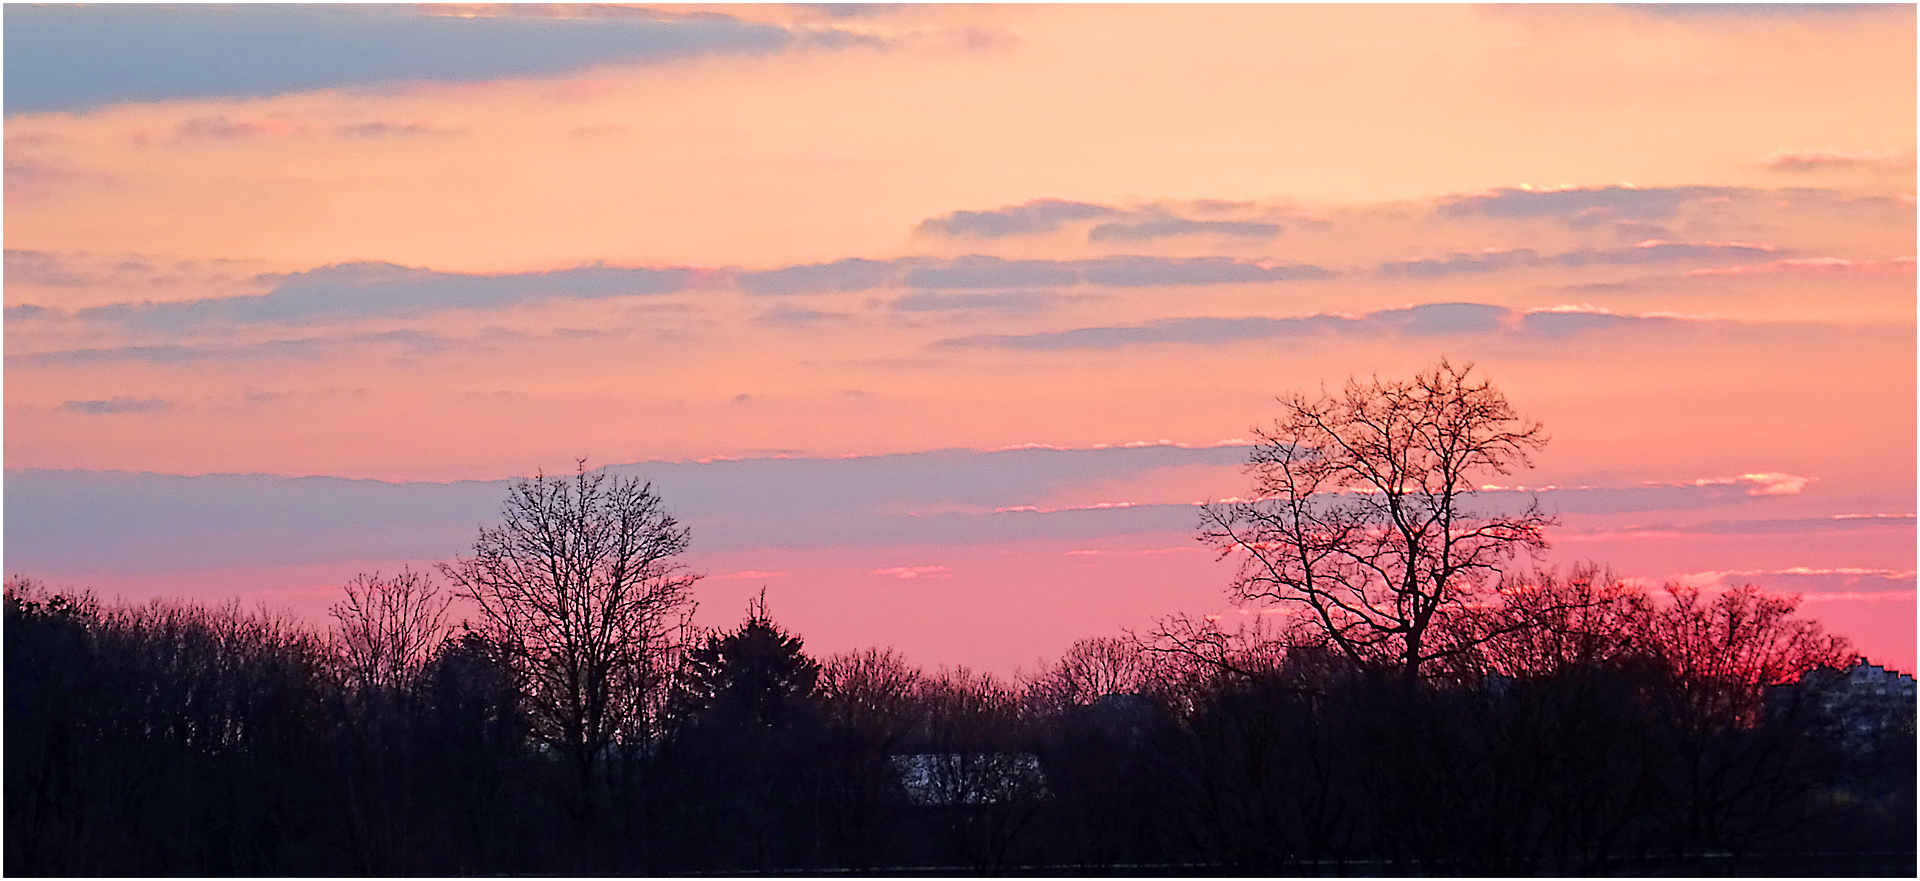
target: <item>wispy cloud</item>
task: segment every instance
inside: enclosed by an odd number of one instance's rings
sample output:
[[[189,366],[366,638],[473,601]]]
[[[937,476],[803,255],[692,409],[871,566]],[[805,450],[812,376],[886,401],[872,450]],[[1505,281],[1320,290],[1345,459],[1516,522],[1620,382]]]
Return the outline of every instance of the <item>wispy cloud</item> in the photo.
[[[1891,260],[1873,261],[1830,257],[1794,258],[1770,261],[1758,264],[1703,268],[1687,271],[1688,276],[1739,275],[1912,275],[1915,271],[1915,257],[1907,256]]]
[[[1376,269],[1381,275],[1429,278],[1461,274],[1478,274],[1518,268],[1547,267],[1580,267],[1594,265],[1637,265],[1681,261],[1764,261],[1780,250],[1772,244],[1736,242],[1678,242],[1649,238],[1629,248],[1609,249],[1591,249],[1544,255],[1529,249],[1495,250],[1477,253],[1459,252],[1445,258],[1384,262]]]
[[[110,347],[60,350],[34,353],[9,353],[4,360],[9,367],[32,368],[121,363],[178,364],[197,362],[222,362],[291,359],[317,360],[348,347],[379,344],[398,345],[408,355],[428,355],[441,353],[459,343],[453,339],[424,331],[399,330],[386,332],[349,334],[327,338],[315,337],[236,344],[210,344]]]
[[[859,258],[735,274],[734,281],[741,290],[755,295],[854,292],[893,287],[904,287],[938,291],[1093,286],[1119,287],[1248,284],[1327,279],[1339,273],[1319,266],[1213,256],[1183,258],[1127,255],[1075,260],[1011,259],[988,255],[969,255],[951,259],[908,257],[885,262]]]
[[[1199,317],[1162,319],[1141,324],[1010,335],[980,335],[942,340],[933,345],[944,347],[1059,350],[1072,349],[1109,349],[1149,343],[1180,343],[1200,345],[1220,345],[1249,340],[1294,338],[1318,335],[1378,335],[1388,333],[1416,335],[1454,335],[1504,333],[1559,338],[1589,331],[1632,326],[1671,326],[1702,320],[1663,315],[1626,315],[1579,309],[1559,309],[1523,312],[1501,306],[1467,303],[1439,303],[1372,312],[1360,317],[1332,314],[1280,318],[1262,317]]]
[[[799,265],[764,271],[744,273],[735,277],[735,284],[746,292],[754,294],[782,294],[824,292],[857,292],[879,287],[894,279],[902,261],[881,261],[858,258],[851,258],[827,263]]]
[[[1103,221],[1090,228],[1085,239],[1091,243],[1141,243],[1170,238],[1201,236],[1218,236],[1261,240],[1274,238],[1284,230],[1279,224],[1263,219],[1199,219],[1183,216],[1167,204],[1133,208],[1054,199],[1039,199],[989,210],[962,210],[922,221],[916,228],[917,232],[964,239],[993,239],[1054,233],[1070,225],[1087,221]],[[1201,211],[1243,211],[1249,204],[1205,200],[1188,207]]]
[[[550,272],[490,275],[446,273],[386,263],[354,263],[334,265],[272,279],[273,290],[265,295],[216,298],[164,303],[122,303],[78,310],[78,318],[158,331],[183,331],[210,325],[299,324],[372,318],[411,318],[446,309],[491,309],[555,299],[590,299],[678,292],[697,283],[702,273],[687,268],[632,268],[593,266]]]
[[[1669,581],[1715,591],[1753,584],[1769,591],[1797,594],[1803,602],[1913,601],[1915,594],[1916,573],[1912,570],[1860,567],[1810,567],[1803,566],[1769,569],[1713,570],[1674,575]]]
[[[902,566],[890,567],[873,570],[870,575],[883,576],[906,580],[924,578],[943,578],[950,577],[952,573],[949,567],[942,565],[922,565],[918,566]]]
[[[1165,216],[1139,220],[1107,222],[1097,225],[1088,233],[1089,242],[1143,242],[1167,238],[1210,235],[1257,239],[1272,239],[1283,231],[1281,225],[1263,221],[1222,221],[1194,220],[1171,216]]]
[[[750,569],[746,569],[723,575],[710,576],[711,580],[721,581],[726,580],[761,580],[785,577],[790,574],[785,571],[766,571]]]
[[[975,255],[960,258],[944,265],[923,267],[908,273],[904,281],[911,286],[936,289],[970,289],[1089,284],[1118,287],[1239,284],[1327,279],[1338,273],[1316,266],[1241,260],[1227,257],[1170,258],[1143,256],[1119,256],[1071,261],[1037,260],[1008,260],[996,257]]]
[[[976,255],[963,257],[940,266],[931,266],[910,271],[905,278],[906,284],[916,287],[940,289],[994,288],[1055,285],[1059,286],[1079,284],[1081,277],[1073,268],[1059,261],[1045,260],[1009,260],[997,257]]]
[[[142,399],[129,396],[118,396],[111,399],[103,400],[67,401],[58,406],[58,410],[64,412],[88,414],[158,413],[174,410],[174,403],[166,400],[151,398]]]
[[[1575,543],[1631,539],[1668,539],[1707,535],[1760,535],[1850,532],[1865,530],[1910,530],[1915,526],[1911,515],[1853,518],[1824,517],[1722,520],[1686,524],[1666,522],[1629,524],[1577,530],[1558,530],[1554,536],[1554,541]],[[1735,496],[1715,493],[1716,485],[1671,484],[1629,489],[1565,491],[1578,499],[1578,507],[1570,510],[1580,513],[1617,513],[1634,510],[1695,508],[1742,502],[1745,493]],[[1611,507],[1617,500],[1639,498],[1639,506],[1617,509]],[[1690,498],[1712,503],[1687,505],[1682,500]]]
[[[1913,151],[1897,150],[1780,150],[1761,158],[1761,164],[1773,169],[1787,171],[1806,171],[1839,168],[1847,169],[1856,168],[1882,172],[1911,171],[1915,168],[1915,157]]]
[[[895,311],[922,312],[971,310],[986,310],[1009,314],[1029,314],[1038,312],[1062,300],[1064,295],[1048,291],[1017,290],[1011,291],[949,293],[932,291],[916,291],[890,301],[889,307]]]
[[[1743,486],[1748,495],[1763,496],[1798,495],[1814,478],[1777,472],[1745,473],[1734,477],[1701,478],[1691,481],[1690,485],[1701,486],[1714,485]]]
[[[1911,7],[1903,4],[1867,3],[1761,3],[1732,2],[1728,3],[1679,3],[1617,4],[1623,8],[1644,14],[1685,20],[1692,19],[1805,17],[1833,17],[1911,13]]]
[[[1486,193],[1455,197],[1442,201],[1437,210],[1442,216],[1453,217],[1481,216],[1502,219],[1558,218],[1576,225],[1592,225],[1608,220],[1655,220],[1671,218],[1687,201],[1729,196],[1737,190],[1721,187],[1688,187],[1640,188],[1621,186],[1540,190],[1502,188]]]
[[[1053,232],[1069,222],[1109,217],[1122,216],[1125,212],[1109,206],[1056,199],[1037,199],[1025,203],[981,211],[957,211],[921,222],[916,229],[921,232],[960,238],[975,238],[986,239]]]
[[[830,312],[782,305],[761,313],[753,319],[755,323],[776,326],[808,326],[848,320],[851,316],[845,313]]]
[[[1171,258],[1117,256],[1075,262],[1074,266],[1082,271],[1087,282],[1095,285],[1128,286],[1247,284],[1256,283],[1321,280],[1335,277],[1338,273],[1318,266],[1241,260],[1223,257]]]

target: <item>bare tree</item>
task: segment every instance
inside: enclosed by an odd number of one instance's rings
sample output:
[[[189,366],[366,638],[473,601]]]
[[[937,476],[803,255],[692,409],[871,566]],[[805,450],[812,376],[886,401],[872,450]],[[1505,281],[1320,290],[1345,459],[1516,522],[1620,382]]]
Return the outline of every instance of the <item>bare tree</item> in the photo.
[[[1136,693],[1146,686],[1151,676],[1153,659],[1133,640],[1124,638],[1098,637],[1079,640],[1064,653],[1058,662],[1044,669],[1025,684],[1027,701],[1054,711],[1091,704],[1107,695]]]
[[[442,593],[430,574],[404,569],[388,580],[378,573],[358,575],[345,586],[346,599],[330,608],[331,615],[339,621],[339,641],[350,680],[360,687],[397,688],[411,680],[446,634],[447,611],[453,597]]]
[[[539,475],[512,487],[499,528],[481,528],[472,557],[441,566],[460,594],[478,606],[481,634],[498,650],[524,698],[535,736],[572,762],[583,787],[589,785],[607,749],[622,737],[644,737],[649,714],[669,681],[674,617],[691,613],[690,587],[697,578],[670,560],[688,547],[689,531],[667,513],[648,483],[588,472],[583,464],[572,479]]]
[[[1459,369],[1444,361],[1411,381],[1349,380],[1341,395],[1310,398],[1297,392],[1279,398],[1285,412],[1270,429],[1260,429],[1248,468],[1255,478],[1255,500],[1205,505],[1201,537],[1225,555],[1238,551],[1246,554],[1231,591],[1241,602],[1298,604],[1340,650],[1358,662],[1391,666],[1413,680],[1428,662],[1463,651],[1491,634],[1447,627],[1448,620],[1489,597],[1506,560],[1545,549],[1544,527],[1554,522],[1532,503],[1515,516],[1489,513],[1478,497],[1483,480],[1530,464],[1528,456],[1548,440],[1542,425],[1518,417],[1504,395],[1487,382],[1470,379],[1471,365]]]

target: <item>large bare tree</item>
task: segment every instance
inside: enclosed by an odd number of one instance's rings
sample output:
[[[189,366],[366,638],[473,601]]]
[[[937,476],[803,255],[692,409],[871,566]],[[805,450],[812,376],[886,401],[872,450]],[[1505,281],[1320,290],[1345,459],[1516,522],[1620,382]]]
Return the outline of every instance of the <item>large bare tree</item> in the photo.
[[[1484,480],[1526,466],[1548,439],[1542,426],[1519,417],[1502,393],[1464,368],[1444,361],[1410,381],[1350,380],[1339,395],[1290,394],[1279,398],[1285,411],[1270,429],[1259,429],[1248,467],[1254,478],[1255,499],[1204,506],[1202,538],[1226,555],[1244,553],[1231,592],[1242,603],[1293,605],[1305,611],[1336,647],[1359,663],[1395,667],[1411,680],[1430,662],[1466,650],[1488,636],[1473,609],[1491,601],[1505,562],[1545,549],[1544,527],[1554,522],[1532,502],[1516,515],[1493,512],[1481,492]]]
[[[668,514],[649,484],[585,470],[584,463],[573,478],[540,476],[514,484],[505,506],[502,526],[481,529],[472,556],[441,567],[459,594],[478,606],[480,631],[502,656],[523,696],[536,736],[572,762],[583,786],[590,784],[607,748],[622,736],[642,736],[647,717],[669,682],[674,621],[691,611],[690,588],[696,577],[671,561],[688,547],[689,531]]]

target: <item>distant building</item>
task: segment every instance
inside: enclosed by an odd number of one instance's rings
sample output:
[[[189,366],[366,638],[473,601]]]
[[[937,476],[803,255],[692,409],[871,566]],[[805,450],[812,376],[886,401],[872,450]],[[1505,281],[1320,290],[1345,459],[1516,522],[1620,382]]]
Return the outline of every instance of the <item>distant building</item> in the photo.
[[[1915,731],[1916,697],[1916,677],[1863,661],[1844,669],[1825,668],[1809,672],[1799,685],[1813,697],[1818,721],[1844,750],[1857,753],[1870,749],[1884,736],[1901,732],[1911,737]]]
[[[1003,752],[999,753],[934,753],[891,756],[890,760],[911,803],[928,806],[993,804],[1042,798],[1047,794],[1044,776],[1038,757],[1030,752]]]

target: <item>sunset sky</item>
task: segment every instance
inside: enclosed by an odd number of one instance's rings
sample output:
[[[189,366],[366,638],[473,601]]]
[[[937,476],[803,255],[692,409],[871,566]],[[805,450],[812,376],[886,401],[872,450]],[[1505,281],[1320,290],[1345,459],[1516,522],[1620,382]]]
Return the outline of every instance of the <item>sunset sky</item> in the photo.
[[[603,466],[649,479],[691,529],[701,622],[732,624],[756,591],[815,654],[890,644],[920,665],[1029,670],[1082,637],[1118,635],[1172,613],[1240,615],[1224,595],[1234,570],[1195,541],[1196,503],[1245,493],[1246,437],[1278,414],[1277,393],[1470,361],[1553,436],[1535,464],[1488,494],[1558,512],[1549,564],[1598,561],[1626,578],[1784,591],[1877,662],[1915,669],[1915,23],[1913,6],[964,6],[784,7],[6,6],[5,37],[5,571],[116,597],[187,596],[285,608],[318,624],[353,574],[452,560],[499,514],[509,478]]]

